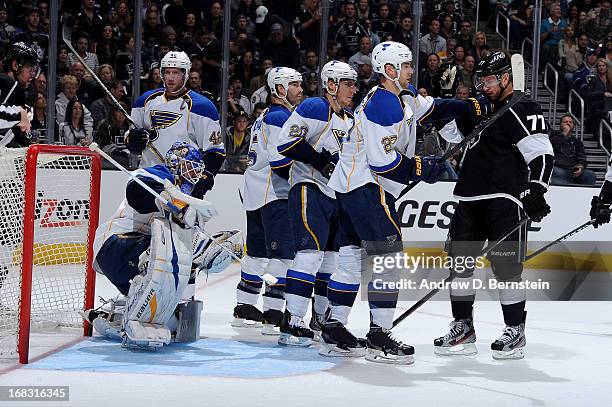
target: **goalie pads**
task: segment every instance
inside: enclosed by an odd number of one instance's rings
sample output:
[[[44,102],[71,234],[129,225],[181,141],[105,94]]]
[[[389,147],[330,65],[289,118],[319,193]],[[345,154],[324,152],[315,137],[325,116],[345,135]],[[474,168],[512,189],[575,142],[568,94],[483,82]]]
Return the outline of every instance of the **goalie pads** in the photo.
[[[178,224],[163,218],[154,218],[151,224],[151,239],[150,256],[145,275],[138,275],[132,280],[126,303],[127,308],[124,320],[124,347],[151,349],[170,343],[171,336],[170,331],[166,325],[172,316],[189,281],[192,261],[192,229],[181,228]]]
[[[213,274],[222,272],[231,264],[234,259],[227,251],[223,250],[222,246],[234,253],[237,257],[242,258],[243,254],[243,244],[241,238],[241,231],[237,230],[230,230],[228,231],[221,231],[212,235],[215,242],[212,242],[205,234],[198,231],[194,232],[193,247],[193,263],[197,266],[198,272],[205,270],[209,273]]]

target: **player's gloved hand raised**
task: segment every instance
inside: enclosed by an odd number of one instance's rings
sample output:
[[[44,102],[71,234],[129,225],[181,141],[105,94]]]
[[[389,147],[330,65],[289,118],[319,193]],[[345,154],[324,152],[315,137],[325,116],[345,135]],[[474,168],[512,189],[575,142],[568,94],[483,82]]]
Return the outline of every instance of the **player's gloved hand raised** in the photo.
[[[591,203],[591,207],[590,214],[591,219],[595,221],[593,225],[596,229],[599,226],[610,222],[610,205],[604,203],[602,199],[598,196],[593,196]]]
[[[542,185],[532,182],[528,182],[525,190],[520,195],[520,199],[523,205],[523,208],[529,219],[535,222],[539,222],[551,212],[550,206],[547,203],[544,196],[546,190]]]
[[[325,178],[329,179],[334,171],[338,158],[333,156],[330,152],[323,148],[322,150],[315,159],[312,164],[314,168],[322,174]]]
[[[439,162],[442,157],[435,155],[430,155],[426,156],[416,156],[412,158],[413,162],[413,168],[411,180],[416,181],[423,181],[430,184],[436,183],[446,171],[446,167],[444,162]]]
[[[126,146],[131,153],[136,154],[141,154],[146,147],[147,143],[152,137],[154,135],[154,131],[142,128],[132,128],[126,132]]]
[[[468,117],[473,123],[477,124],[493,112],[494,107],[493,103],[483,96],[478,98],[470,98],[467,100],[468,108]]]

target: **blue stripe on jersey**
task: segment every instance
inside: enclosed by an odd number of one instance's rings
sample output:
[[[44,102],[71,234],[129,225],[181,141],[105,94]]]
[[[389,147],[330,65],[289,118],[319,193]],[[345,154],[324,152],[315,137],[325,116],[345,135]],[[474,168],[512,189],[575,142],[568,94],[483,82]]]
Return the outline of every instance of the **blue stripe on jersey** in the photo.
[[[396,156],[394,160],[389,164],[382,166],[376,166],[370,165],[370,169],[375,172],[378,173],[384,173],[392,170],[400,164],[402,157],[402,155],[396,152]]]
[[[270,166],[272,169],[279,168],[290,164],[294,161],[292,159],[288,157],[284,157],[283,159],[270,162]]]
[[[296,111],[301,117],[311,119],[327,122],[330,120],[331,115],[331,111],[329,103],[325,98],[321,97],[311,97],[306,99],[297,107]]]
[[[209,149],[204,151],[204,154],[209,153],[217,153],[222,155],[225,156],[226,154],[225,150],[221,148],[211,148]]]
[[[144,107],[146,101],[150,99],[150,97],[154,95],[154,94],[159,95],[164,94],[162,93],[166,90],[163,88],[159,88],[157,89],[151,90],[144,93],[137,99],[133,106],[135,108],[139,108]]]
[[[287,143],[280,145],[277,147],[277,151],[281,154],[283,154],[290,149],[299,143],[304,140],[303,138],[299,137]]]
[[[280,105],[272,105],[269,109],[267,115],[266,113],[262,121],[266,124],[280,128],[282,128],[285,122],[287,121],[292,112],[285,107]]]
[[[374,91],[374,93],[366,105],[364,111],[369,121],[384,127],[392,126],[402,121],[404,116],[404,112],[399,99],[396,95],[384,89],[380,88]]]
[[[219,121],[219,114],[217,109],[212,102],[207,98],[193,91],[189,91],[188,94],[191,99],[192,99],[193,103],[191,110],[191,112],[200,116],[208,118],[214,121]]]
[[[143,169],[144,171],[154,175],[159,178],[163,180],[167,179],[171,181],[172,182],[174,182],[174,176],[166,166],[159,164],[152,167],[148,167]],[[142,174],[136,174],[140,176]]]

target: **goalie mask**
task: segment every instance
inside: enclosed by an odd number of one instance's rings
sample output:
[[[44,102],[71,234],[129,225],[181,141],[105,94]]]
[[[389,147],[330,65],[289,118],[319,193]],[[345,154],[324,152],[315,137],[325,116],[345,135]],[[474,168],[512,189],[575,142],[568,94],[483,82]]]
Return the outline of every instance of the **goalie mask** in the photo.
[[[190,195],[195,185],[202,176],[205,169],[205,167],[201,153],[197,148],[185,142],[179,141],[173,144],[166,154],[166,165],[171,172],[177,177],[178,184],[180,184],[180,188],[183,193]]]

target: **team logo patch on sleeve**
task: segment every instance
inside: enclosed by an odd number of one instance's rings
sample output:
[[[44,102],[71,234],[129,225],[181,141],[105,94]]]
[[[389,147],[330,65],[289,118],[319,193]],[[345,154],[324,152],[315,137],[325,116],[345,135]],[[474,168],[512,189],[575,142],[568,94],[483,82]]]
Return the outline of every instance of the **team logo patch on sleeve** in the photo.
[[[151,121],[153,129],[157,130],[167,128],[171,126],[177,122],[182,116],[182,114],[173,112],[165,111],[153,110],[151,113]]]

